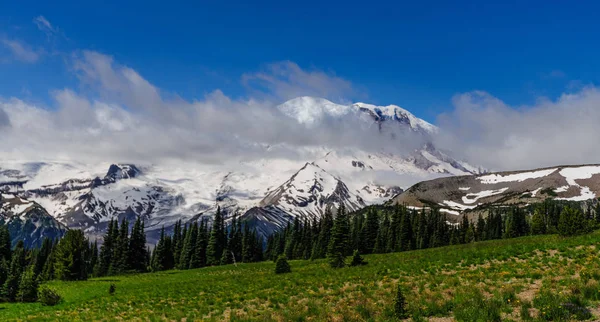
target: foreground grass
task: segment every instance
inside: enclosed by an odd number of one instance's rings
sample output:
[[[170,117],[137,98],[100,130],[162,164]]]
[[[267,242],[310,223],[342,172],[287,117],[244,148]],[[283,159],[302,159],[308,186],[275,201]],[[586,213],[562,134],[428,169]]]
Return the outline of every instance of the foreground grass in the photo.
[[[114,320],[162,321],[200,320],[217,321],[386,321],[393,320],[393,303],[396,284],[401,283],[413,320],[450,320],[450,316],[459,321],[554,320],[599,319],[600,313],[596,308],[600,299],[600,260],[596,246],[600,241],[600,232],[569,238],[554,236],[536,236],[400,253],[365,256],[369,265],[333,270],[323,261],[290,261],[292,274],[274,275],[274,262],[213,267],[186,271],[174,271],[94,279],[82,282],[49,282],[65,299],[56,307],[45,307],[38,304],[0,304],[0,321],[19,320],[103,321]],[[108,289],[111,282],[116,285],[115,295],[109,295]]]

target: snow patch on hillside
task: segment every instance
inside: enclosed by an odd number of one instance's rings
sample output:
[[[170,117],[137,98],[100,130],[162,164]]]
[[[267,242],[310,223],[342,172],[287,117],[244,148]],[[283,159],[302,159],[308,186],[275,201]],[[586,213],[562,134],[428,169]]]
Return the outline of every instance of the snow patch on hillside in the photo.
[[[463,203],[468,204],[472,204],[476,202],[480,199],[482,198],[489,197],[495,195],[504,193],[504,192],[510,188],[507,187],[495,190],[487,190],[481,191],[477,193],[470,193],[465,196],[462,197],[462,199]]]
[[[493,184],[505,182],[521,182],[528,179],[532,179],[544,177],[549,175],[557,170],[556,168],[552,169],[548,169],[529,172],[525,172],[507,175],[494,174],[486,175],[477,178],[484,184]]]

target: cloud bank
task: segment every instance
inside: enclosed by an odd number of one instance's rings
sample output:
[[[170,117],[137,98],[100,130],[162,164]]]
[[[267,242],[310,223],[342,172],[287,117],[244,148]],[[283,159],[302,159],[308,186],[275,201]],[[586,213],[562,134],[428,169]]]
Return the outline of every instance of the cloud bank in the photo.
[[[514,170],[568,164],[600,163],[600,150],[596,141],[600,134],[600,88],[589,86],[578,91],[564,94],[554,101],[541,98],[533,106],[509,106],[499,99],[483,91],[477,91],[455,95],[453,99],[454,110],[450,113],[442,115],[438,118],[438,123],[442,130],[437,140],[438,144],[458,154],[473,164],[480,164],[494,170]]]
[[[164,93],[134,70],[117,62],[110,56],[92,51],[81,51],[72,56],[72,69],[80,81],[79,91],[68,88],[53,90],[51,94],[53,103],[47,108],[15,98],[0,100],[0,124],[3,128],[2,155],[14,159],[49,159],[95,161],[161,162],[167,160],[180,160],[213,163],[237,162],[270,157],[297,159],[311,161],[317,157],[314,147],[342,148],[356,147],[369,151],[377,151],[383,148],[399,153],[410,151],[423,143],[416,137],[398,145],[390,144],[392,135],[382,137],[377,128],[352,115],[340,118],[324,117],[319,126],[310,128],[283,114],[276,108],[282,98],[331,93],[342,95],[352,88],[349,82],[320,71],[307,72],[291,62],[274,63],[266,71],[244,75],[243,80],[251,87],[249,79],[258,79],[269,84],[266,92],[261,86],[251,93],[261,91],[265,94],[234,100],[217,90],[197,100],[187,101],[171,93]],[[397,136],[410,134],[393,133]]]

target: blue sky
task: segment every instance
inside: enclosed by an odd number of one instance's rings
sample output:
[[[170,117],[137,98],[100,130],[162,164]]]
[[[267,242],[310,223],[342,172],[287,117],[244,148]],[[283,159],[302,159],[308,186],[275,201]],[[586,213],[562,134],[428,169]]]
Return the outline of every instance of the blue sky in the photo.
[[[90,50],[110,55],[121,64],[133,68],[150,82],[165,91],[193,101],[218,88],[230,97],[243,98],[252,95],[242,81],[243,74],[259,72],[272,62],[292,61],[305,70],[319,70],[350,82],[354,90],[345,93],[347,99],[365,101],[377,104],[397,104],[432,122],[438,114],[452,110],[452,98],[455,94],[479,90],[488,92],[512,106],[532,105],[542,97],[555,99],[562,94],[600,83],[600,23],[597,18],[600,5],[596,2],[579,2],[575,5],[564,2],[520,1],[503,1],[498,3],[430,1],[408,3],[371,1],[358,3],[310,1],[294,2],[203,1],[193,3],[116,1],[108,3],[71,1],[2,1],[0,7],[0,55],[0,95],[48,103],[52,90],[81,87],[69,61],[74,52]],[[19,58],[15,57],[15,41],[34,54]],[[50,23],[51,28],[38,28],[40,15]]]

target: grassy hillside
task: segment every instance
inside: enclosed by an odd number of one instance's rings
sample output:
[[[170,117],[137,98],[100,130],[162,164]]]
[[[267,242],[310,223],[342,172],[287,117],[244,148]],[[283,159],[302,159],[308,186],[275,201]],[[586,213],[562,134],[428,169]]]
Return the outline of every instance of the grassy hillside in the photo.
[[[83,282],[54,282],[50,283],[65,299],[56,307],[45,307],[38,304],[0,304],[0,320],[101,320],[178,321],[182,320],[281,321],[393,321],[393,303],[396,285],[400,283],[404,288],[410,312],[415,320],[452,317],[458,320],[546,320],[600,318],[600,310],[595,309],[600,299],[600,264],[599,253],[600,231],[588,235],[570,238],[562,238],[552,235],[527,237],[400,253],[365,256],[369,265],[333,270],[323,261],[291,261],[292,274],[274,275],[274,263],[270,262],[212,267],[186,271],[175,271],[94,279]],[[115,295],[109,295],[108,290],[111,283],[116,285]]]

